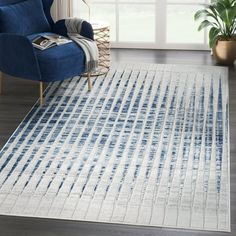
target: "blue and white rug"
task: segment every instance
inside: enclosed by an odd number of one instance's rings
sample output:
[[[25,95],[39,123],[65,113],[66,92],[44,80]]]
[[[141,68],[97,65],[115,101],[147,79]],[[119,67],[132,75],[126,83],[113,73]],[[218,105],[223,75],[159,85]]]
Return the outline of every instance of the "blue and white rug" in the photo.
[[[105,76],[101,76],[93,79],[93,90],[88,94],[86,79],[78,77],[62,83],[54,83],[47,92],[46,104],[41,108],[36,105],[23,121],[0,153],[0,215],[8,215],[51,218],[148,226],[153,226],[222,231],[230,231],[230,183],[228,93],[228,73],[226,68],[220,67],[142,64],[143,65],[121,65],[114,68]]]

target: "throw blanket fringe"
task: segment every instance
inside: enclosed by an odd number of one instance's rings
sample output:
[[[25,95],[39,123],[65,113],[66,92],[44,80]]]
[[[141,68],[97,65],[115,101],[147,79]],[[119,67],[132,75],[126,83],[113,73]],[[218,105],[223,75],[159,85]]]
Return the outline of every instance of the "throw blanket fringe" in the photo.
[[[80,33],[81,33],[81,31],[83,20],[78,18],[71,18],[65,20],[65,24],[67,29],[67,33],[70,39],[71,39],[79,45],[83,50],[85,54],[86,60],[86,71],[84,72],[91,72],[96,70],[98,66],[98,62],[99,54],[96,42],[88,38],[83,37]]]

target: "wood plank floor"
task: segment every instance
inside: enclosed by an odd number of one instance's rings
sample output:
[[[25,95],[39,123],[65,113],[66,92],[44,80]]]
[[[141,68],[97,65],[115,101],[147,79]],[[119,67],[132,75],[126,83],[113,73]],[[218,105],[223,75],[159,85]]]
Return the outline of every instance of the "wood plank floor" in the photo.
[[[231,153],[231,213],[232,233],[222,233],[199,231],[193,231],[158,228],[140,227],[82,222],[62,221],[54,220],[13,217],[0,216],[0,236],[76,236],[124,236],[128,235],[143,236],[198,236],[202,235],[213,236],[221,236],[225,235],[232,236],[236,236],[236,66],[231,66],[229,70],[230,96],[230,115]],[[0,95],[0,147],[1,149],[38,98],[39,87],[39,83],[18,79],[11,78],[6,75],[3,84],[3,95]],[[114,49],[112,52],[112,62],[131,62],[154,63],[189,64],[200,65],[216,65],[209,52],[199,51],[178,51],[156,50],[140,50]]]

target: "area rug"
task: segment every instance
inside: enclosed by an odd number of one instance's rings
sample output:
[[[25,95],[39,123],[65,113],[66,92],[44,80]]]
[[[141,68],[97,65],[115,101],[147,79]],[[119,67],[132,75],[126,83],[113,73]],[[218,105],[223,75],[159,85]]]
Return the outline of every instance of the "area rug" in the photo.
[[[89,94],[85,77],[78,77],[62,82],[52,84],[46,94],[46,104],[42,107],[35,105],[4,147],[0,154],[0,215],[36,217],[146,226],[152,226],[219,231],[230,231],[230,183],[228,95],[228,73],[225,67],[144,64],[134,65],[120,64],[112,68],[107,75],[93,78],[93,89]]]

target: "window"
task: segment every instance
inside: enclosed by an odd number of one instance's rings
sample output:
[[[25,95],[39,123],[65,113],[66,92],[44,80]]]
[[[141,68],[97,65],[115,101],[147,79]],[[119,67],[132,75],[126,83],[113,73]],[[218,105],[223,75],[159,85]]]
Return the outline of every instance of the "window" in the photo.
[[[207,0],[93,0],[91,4],[91,21],[106,21],[110,23],[111,27],[111,37],[113,47],[150,48],[161,49],[167,48],[178,49],[208,49],[207,40],[207,31],[197,32],[198,23],[195,22],[193,18],[194,14]],[[82,1],[74,0],[73,15],[88,19],[88,10],[86,6]]]

